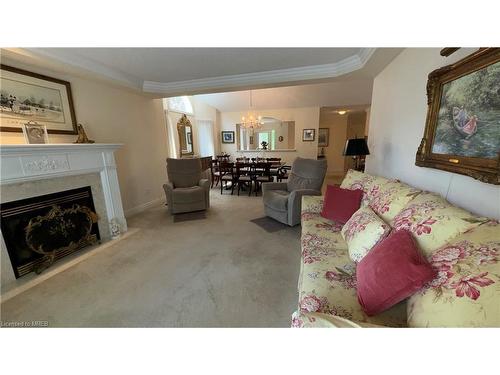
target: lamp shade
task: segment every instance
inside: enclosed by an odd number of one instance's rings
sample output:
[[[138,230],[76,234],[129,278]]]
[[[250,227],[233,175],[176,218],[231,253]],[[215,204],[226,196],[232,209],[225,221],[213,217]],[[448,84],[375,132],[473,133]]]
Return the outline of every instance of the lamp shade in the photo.
[[[349,139],[346,143],[346,144],[343,155],[346,156],[351,156],[370,155],[369,151],[365,138],[357,138],[353,139]]]

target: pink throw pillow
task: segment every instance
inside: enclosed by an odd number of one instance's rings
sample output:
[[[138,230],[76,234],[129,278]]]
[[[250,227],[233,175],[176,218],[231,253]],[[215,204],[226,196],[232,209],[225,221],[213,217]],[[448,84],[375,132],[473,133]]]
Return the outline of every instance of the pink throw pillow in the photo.
[[[363,194],[363,190],[355,190],[343,189],[339,187],[331,185],[328,185],[325,195],[323,209],[320,216],[340,223],[345,224],[359,208]]]
[[[357,265],[357,285],[358,301],[367,315],[372,316],[384,311],[401,301],[409,297],[422,288],[427,283],[435,278],[436,272],[420,252],[410,232],[406,230],[398,230],[393,232],[386,238],[374,247]]]

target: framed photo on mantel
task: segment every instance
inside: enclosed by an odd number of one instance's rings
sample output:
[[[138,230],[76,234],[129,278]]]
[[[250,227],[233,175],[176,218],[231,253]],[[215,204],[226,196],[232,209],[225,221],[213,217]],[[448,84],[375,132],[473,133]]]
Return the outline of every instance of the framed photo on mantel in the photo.
[[[33,121],[46,126],[48,133],[59,134],[77,134],[77,125],[70,84],[69,82],[8,66],[1,64],[0,69],[0,131],[22,132],[23,125],[29,121]]]
[[[424,135],[417,152],[415,165],[434,168],[466,175],[487,183],[499,185],[500,179],[500,48],[481,48],[476,52],[453,64],[438,69],[430,73],[428,77],[427,87],[428,109]]]

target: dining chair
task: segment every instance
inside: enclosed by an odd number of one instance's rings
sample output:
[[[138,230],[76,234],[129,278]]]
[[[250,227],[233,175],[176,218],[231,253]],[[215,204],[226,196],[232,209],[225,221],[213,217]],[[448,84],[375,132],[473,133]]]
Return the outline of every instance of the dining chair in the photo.
[[[275,157],[273,158],[269,158],[265,159],[271,164],[271,174],[273,182],[274,180],[275,176],[277,180],[278,176],[279,169],[281,166],[281,158],[277,158]]]
[[[277,172],[277,182],[281,182],[288,179],[291,168],[291,166],[285,165],[284,165],[280,167]]]
[[[251,195],[252,185],[252,175],[251,175],[248,163],[238,162],[237,161],[235,169],[236,171],[235,181],[237,185],[237,195],[239,196],[241,186],[247,186],[249,191],[248,195],[250,196]]]
[[[211,188],[213,188],[215,181],[215,186],[217,186],[220,181],[219,161],[217,159],[213,159],[210,164],[211,180]]]
[[[223,161],[219,163],[220,180],[221,184],[221,194],[223,194],[223,189],[226,188],[227,190],[227,183],[230,182],[231,184],[231,194],[232,196],[234,190],[235,178],[234,163],[230,162]]]
[[[259,162],[254,164],[254,170],[255,170],[253,178],[255,185],[255,193],[256,197],[259,190],[259,186],[263,184],[261,183],[269,182],[273,181],[270,168],[271,167],[271,163],[267,162]]]

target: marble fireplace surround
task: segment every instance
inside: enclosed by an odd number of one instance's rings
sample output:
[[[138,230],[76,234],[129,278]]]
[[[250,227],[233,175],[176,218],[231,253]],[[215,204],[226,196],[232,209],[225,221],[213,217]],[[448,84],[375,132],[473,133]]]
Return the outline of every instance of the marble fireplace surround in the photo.
[[[110,240],[109,221],[114,218],[120,223],[122,232],[127,231],[127,223],[124,215],[118,181],[114,156],[114,151],[121,147],[121,144],[49,144],[45,145],[4,145],[0,146],[1,163],[0,167],[1,203],[70,189],[85,186],[91,186],[94,202],[100,219],[98,223],[102,241]],[[2,296],[5,291],[14,287],[27,276],[16,280],[11,269],[10,262],[2,236],[1,240],[2,250],[1,258],[2,262],[1,268]]]

